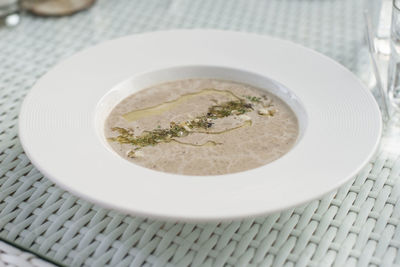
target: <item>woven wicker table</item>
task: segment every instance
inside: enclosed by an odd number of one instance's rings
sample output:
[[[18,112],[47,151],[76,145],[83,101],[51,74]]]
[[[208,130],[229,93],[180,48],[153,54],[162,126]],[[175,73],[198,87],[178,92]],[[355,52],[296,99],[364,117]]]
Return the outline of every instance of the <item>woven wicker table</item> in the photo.
[[[70,17],[60,18],[47,18],[24,16],[21,25],[12,29],[0,28],[0,239],[59,265],[70,266],[301,266],[400,266],[400,133],[393,132],[386,138],[375,158],[351,181],[333,193],[300,207],[264,217],[222,223],[194,224],[167,222],[131,216],[103,208],[78,198],[55,185],[34,168],[24,153],[18,140],[18,112],[24,97],[36,80],[59,61],[82,49],[102,41],[133,33],[174,28],[213,28],[255,32],[291,40],[317,50],[335,59],[365,80],[370,77],[368,56],[363,37],[362,0],[135,0],[99,0],[93,8]],[[0,242],[0,264],[19,264],[15,259],[7,262],[2,259],[18,255],[25,266],[41,266],[32,255],[20,252]]]

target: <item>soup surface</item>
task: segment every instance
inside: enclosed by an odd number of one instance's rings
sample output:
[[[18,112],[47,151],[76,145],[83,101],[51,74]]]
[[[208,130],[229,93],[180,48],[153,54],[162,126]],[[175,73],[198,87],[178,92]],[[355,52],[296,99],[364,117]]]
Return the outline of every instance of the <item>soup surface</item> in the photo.
[[[289,106],[276,96],[266,91],[249,85],[228,81],[212,79],[186,79],[156,85],[138,92],[124,99],[113,109],[106,121],[105,128],[105,134],[112,148],[122,157],[136,164],[152,169],[169,173],[189,175],[219,175],[244,171],[264,165],[279,158],[289,151],[295,143],[298,135],[299,129],[297,118]]]

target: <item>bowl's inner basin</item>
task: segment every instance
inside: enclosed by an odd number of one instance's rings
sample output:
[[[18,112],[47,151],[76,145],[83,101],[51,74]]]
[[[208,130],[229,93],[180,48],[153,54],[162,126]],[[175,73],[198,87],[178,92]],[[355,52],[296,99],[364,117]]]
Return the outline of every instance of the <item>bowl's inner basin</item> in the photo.
[[[119,86],[118,97],[106,97],[116,102],[111,106],[107,104],[109,110],[104,119],[104,136],[110,148],[126,160],[147,168],[170,173],[188,175],[215,175],[239,172],[262,166],[281,157],[293,148],[304,127],[302,119],[305,114],[296,115],[292,108],[301,110],[299,103],[290,106],[273,92],[278,88],[259,87],[236,81],[217,78],[191,78],[183,77],[183,79],[170,80],[148,86],[127,94],[127,84],[132,85],[132,81]],[[125,97],[121,96],[121,91],[125,91]],[[294,102],[295,96],[288,97]],[[283,95],[287,95],[289,91],[285,91]]]

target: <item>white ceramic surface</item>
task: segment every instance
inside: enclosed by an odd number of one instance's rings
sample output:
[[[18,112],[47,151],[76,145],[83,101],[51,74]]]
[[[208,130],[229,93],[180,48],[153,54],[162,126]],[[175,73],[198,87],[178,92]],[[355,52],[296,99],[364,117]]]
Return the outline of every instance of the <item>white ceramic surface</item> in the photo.
[[[134,214],[163,218],[189,220],[215,220],[239,218],[264,214],[284,209],[316,198],[336,188],[347,181],[363,167],[371,157],[378,146],[382,126],[378,107],[373,97],[354,75],[333,60],[304,47],[285,41],[253,34],[207,30],[181,30],[141,34],[110,41],[81,52],[59,64],[40,79],[25,99],[20,114],[19,123],[20,139],[28,156],[39,170],[59,185],[82,197],[102,205]],[[280,159],[262,167],[239,173],[216,176],[186,176],[163,173],[144,168],[124,160],[109,149],[103,133],[103,122],[108,113],[122,98],[149,85],[164,81],[190,77],[219,78],[243,82],[268,89],[285,99],[297,113],[301,127],[301,135],[295,147]]]

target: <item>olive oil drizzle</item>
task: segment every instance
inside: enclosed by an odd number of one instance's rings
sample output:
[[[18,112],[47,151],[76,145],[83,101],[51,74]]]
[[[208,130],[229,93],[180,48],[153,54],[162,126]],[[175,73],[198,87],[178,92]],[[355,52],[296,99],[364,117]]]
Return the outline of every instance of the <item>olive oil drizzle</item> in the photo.
[[[252,125],[252,121],[251,120],[247,120],[242,124],[236,127],[230,128],[220,131],[195,131],[192,133],[196,133],[211,134],[223,134],[246,126],[250,126]]]
[[[233,93],[227,90],[208,89],[204,89],[195,93],[186,94],[174,100],[159,105],[144,109],[136,110],[122,116],[131,121],[153,115],[158,114],[174,107],[192,97],[205,94],[214,93],[219,93],[233,97],[234,99],[219,104],[211,105],[205,115],[199,116],[194,119],[178,123],[174,122],[170,122],[170,128],[159,128],[149,131],[147,130],[136,136],[133,130],[119,127],[115,127],[110,129],[120,135],[107,139],[112,142],[117,142],[121,144],[129,144],[133,146],[133,150],[128,153],[128,157],[136,157],[135,151],[139,150],[144,147],[156,145],[160,143],[164,143],[175,142],[179,144],[198,147],[207,146],[212,146],[221,144],[214,141],[208,141],[203,144],[186,143],[176,140],[194,133],[217,135],[215,134],[223,134],[243,127],[252,125],[251,119],[243,114],[253,111],[255,106],[263,102],[257,97],[246,96],[245,98],[240,98]],[[220,131],[210,131],[216,119],[225,118],[231,116],[240,116],[240,114],[248,118],[240,125]]]
[[[228,90],[220,90],[209,88],[203,89],[197,92],[184,94],[176,99],[153,106],[147,108],[135,110],[122,115],[124,119],[130,122],[138,120],[145,117],[157,115],[161,114],[166,111],[170,110],[185,102],[194,97],[204,95],[215,94],[219,94],[227,96],[237,100],[242,99],[236,95]]]
[[[214,142],[216,141],[209,140],[202,144],[198,144],[192,143],[182,142],[175,139],[170,140],[179,144],[184,145],[192,146],[196,147],[211,146],[221,145],[223,143]]]

